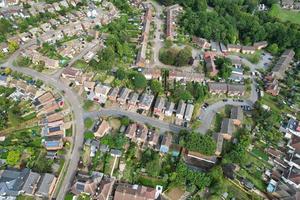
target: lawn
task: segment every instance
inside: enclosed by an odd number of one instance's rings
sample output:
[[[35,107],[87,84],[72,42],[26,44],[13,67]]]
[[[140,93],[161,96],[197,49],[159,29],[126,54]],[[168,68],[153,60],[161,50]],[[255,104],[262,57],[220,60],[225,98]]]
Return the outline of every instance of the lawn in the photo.
[[[94,120],[91,118],[86,118],[84,121],[84,125],[86,129],[88,129],[92,128],[93,124],[94,124]]]
[[[268,13],[272,16],[279,19],[284,22],[287,21],[289,21],[296,24],[300,24],[300,13],[299,11],[295,11],[283,9],[278,4],[274,4]]]
[[[264,159],[262,160],[268,161],[268,155],[264,152],[261,150],[257,148],[254,148],[251,153],[252,153],[259,158]]]

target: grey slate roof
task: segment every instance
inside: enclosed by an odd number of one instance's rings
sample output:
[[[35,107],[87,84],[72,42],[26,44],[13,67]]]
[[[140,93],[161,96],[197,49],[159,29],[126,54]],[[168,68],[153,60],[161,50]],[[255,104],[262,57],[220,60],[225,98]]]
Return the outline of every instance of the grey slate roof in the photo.
[[[39,187],[36,193],[37,195],[45,197],[48,197],[48,194],[52,183],[55,178],[56,177],[52,174],[47,173],[42,177],[41,184],[40,183]]]

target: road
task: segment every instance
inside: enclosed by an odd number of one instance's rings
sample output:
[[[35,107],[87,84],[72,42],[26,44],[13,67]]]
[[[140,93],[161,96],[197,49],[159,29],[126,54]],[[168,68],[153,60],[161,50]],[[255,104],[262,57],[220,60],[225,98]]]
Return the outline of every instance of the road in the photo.
[[[68,102],[71,111],[73,111],[74,119],[75,132],[73,134],[73,148],[66,157],[66,165],[67,169],[65,171],[64,178],[62,181],[62,186],[59,191],[57,198],[58,200],[64,199],[65,194],[69,191],[72,182],[77,170],[77,166],[79,161],[81,148],[82,148],[83,142],[84,125],[83,118],[83,110],[81,104],[77,95],[66,85],[61,82],[58,78],[52,77],[48,75],[43,74],[29,68],[17,67],[12,65],[13,60],[18,56],[19,52],[20,51],[16,51],[9,59],[9,61],[1,65],[5,67],[10,67],[12,70],[17,71],[37,79],[41,79],[44,83],[49,85],[59,91],[64,91],[64,98],[66,102]]]
[[[101,108],[101,110],[87,113],[84,113],[84,118],[91,117],[91,118],[95,118],[105,116],[114,116],[118,117],[122,116],[126,116],[132,120],[141,123],[150,125],[160,129],[161,132],[170,131],[177,133],[181,130],[184,129],[182,128],[184,127],[173,124],[151,117],[150,117],[133,112],[127,111],[120,108]]]

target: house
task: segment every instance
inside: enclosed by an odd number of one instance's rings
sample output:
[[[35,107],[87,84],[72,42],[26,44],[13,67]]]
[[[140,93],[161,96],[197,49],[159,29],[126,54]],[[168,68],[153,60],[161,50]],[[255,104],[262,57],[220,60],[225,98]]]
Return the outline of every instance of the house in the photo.
[[[220,48],[221,52],[225,53],[229,51],[228,50],[226,46],[227,45],[225,45],[222,43],[220,43]]]
[[[176,114],[176,118],[183,120],[186,107],[186,103],[183,101],[181,99],[177,107]]]
[[[255,47],[251,46],[242,46],[242,48],[241,52],[244,54],[254,54],[256,50]]]
[[[100,103],[105,103],[107,99],[108,94],[111,89],[111,87],[109,86],[98,84],[95,88],[94,90],[95,94],[94,100]]]
[[[2,197],[5,199],[13,198],[14,197],[16,198],[22,192],[22,188],[24,185],[31,171],[27,168],[25,168],[21,170],[11,169],[1,170],[0,173],[0,197]]]
[[[135,123],[131,124],[127,127],[125,134],[127,138],[128,137],[130,139],[134,139],[136,134],[137,128],[137,124]]]
[[[211,83],[208,83],[209,92],[213,94],[226,94],[227,92],[227,84],[225,83],[209,82]]]
[[[221,134],[222,134],[225,140],[231,140],[233,132],[234,132],[233,120],[231,119],[226,118],[222,120],[221,128],[220,133]]]
[[[96,83],[93,81],[84,81],[83,84],[84,90],[87,92],[94,91],[94,90]]]
[[[8,53],[9,52],[8,45],[8,44],[4,42],[0,44],[0,50],[4,53]]]
[[[172,115],[174,111],[175,103],[171,102],[167,102],[165,108],[165,112],[164,112],[166,117],[167,115],[168,117],[172,116]]]
[[[98,186],[99,191],[98,192],[99,194],[97,198],[99,200],[109,200],[110,197],[112,192],[115,181],[115,179],[104,176],[100,183],[99,188]]]
[[[0,75],[0,86],[8,87],[6,86],[8,86],[7,77],[8,76]]]
[[[45,173],[41,179],[41,180],[39,184],[38,190],[37,190],[35,195],[42,198],[48,198],[52,197],[57,180],[57,179],[53,174]]]
[[[216,42],[212,40],[210,40],[211,47],[211,51],[216,52],[218,50],[217,46],[217,42]]]
[[[186,105],[186,108],[184,118],[186,121],[191,121],[194,109],[194,105],[189,103],[189,104]]]
[[[176,18],[179,13],[182,9],[182,7],[177,4],[170,6],[166,8],[167,15],[167,19],[166,25],[167,23],[166,32],[166,38],[172,40],[177,36],[176,31],[175,33],[176,25]]]
[[[287,9],[293,9],[294,5],[294,0],[281,0],[281,7]]]
[[[289,49],[287,50],[285,50],[278,61],[275,65],[272,70],[273,75],[274,73],[275,78],[279,79],[283,79],[285,74],[285,71],[290,67],[290,63],[291,63],[295,54],[295,52],[293,50]]]
[[[196,45],[202,49],[209,49],[211,45],[210,44],[206,39],[197,37],[195,36],[192,37],[192,42],[196,44]]]
[[[147,80],[158,79],[160,80],[162,77],[161,69],[151,68],[145,68],[142,73],[143,73],[143,74]]]
[[[282,178],[284,182],[289,184],[293,186],[294,188],[299,189],[300,187],[300,170],[295,167],[291,167],[287,169],[286,169],[283,174]]]
[[[171,134],[166,134],[164,135],[163,135],[160,148],[160,152],[163,153],[168,153],[173,140],[173,138]]]
[[[214,138],[216,142],[216,148],[215,155],[220,156],[221,152],[222,154],[223,141],[224,139],[222,134],[220,133],[215,133],[214,136]]]
[[[156,101],[155,102],[153,114],[154,112],[154,115],[158,116],[162,116],[160,115],[163,114],[165,110],[166,99],[162,97],[157,97]]]
[[[66,68],[65,68],[62,73],[61,75],[62,77],[67,79],[72,80],[74,81],[76,77],[81,75],[83,73],[79,70],[74,68],[68,68],[70,67]]]
[[[231,96],[243,96],[245,93],[245,86],[241,84],[228,84],[228,95]]]
[[[137,104],[139,101],[139,94],[135,92],[131,92],[133,93],[130,93],[128,101],[129,108],[135,108]]]
[[[205,58],[205,64],[207,71],[209,74],[209,76],[213,76],[212,77],[217,75],[218,71],[214,62],[214,60],[213,56],[209,56]]]
[[[22,32],[24,33],[19,34],[19,39],[20,37],[21,41],[25,43],[31,39],[31,34],[27,32]]]
[[[152,148],[156,149],[159,143],[159,141],[160,135],[154,130],[149,130],[148,135],[148,143]]]
[[[48,150],[50,151],[59,150],[63,148],[63,140],[61,135],[52,135],[54,136],[50,136],[46,137],[43,143],[47,151]]]
[[[141,124],[137,124],[137,130],[136,128],[135,138],[134,136],[133,140],[140,144],[145,143],[147,141],[148,135],[148,129],[146,125]]]
[[[117,99],[119,91],[119,88],[113,88],[113,90],[112,88],[108,94],[108,99],[115,102]]]
[[[49,91],[46,92],[34,99],[33,104],[37,109],[40,109],[40,107],[55,101],[55,98],[53,94]]]
[[[98,172],[92,172],[92,175],[89,175],[82,172],[80,172],[77,176],[75,181],[72,187],[71,188],[71,192],[76,195],[78,195],[82,193],[89,194],[93,199],[97,199],[98,195],[98,187],[100,184],[102,180],[104,175],[102,173]]]
[[[267,47],[268,46],[268,42],[266,41],[259,41],[261,42],[257,42],[253,44],[253,46],[256,50],[260,50]]]
[[[241,107],[239,106],[233,106],[231,109],[230,117],[233,121],[233,124],[239,126],[240,126],[243,120],[243,111]]]
[[[242,47],[240,45],[228,44],[227,47],[228,52],[234,52],[239,53],[241,51]]]
[[[114,195],[113,200],[129,200],[133,199],[138,200],[154,200],[158,199],[159,196],[161,191],[156,190],[158,189],[150,188],[145,186],[137,185],[130,185],[126,183],[119,183],[116,188],[115,194]]]
[[[103,120],[97,130],[94,134],[94,136],[98,138],[102,138],[105,134],[109,132],[111,128],[109,124],[106,120]]]
[[[148,94],[147,93],[143,93],[141,97],[140,98],[138,105],[138,108],[146,111],[150,110],[150,108],[154,99],[154,95]]]
[[[46,32],[50,31],[52,27],[50,23],[44,23],[40,25],[40,28],[45,32]]]
[[[126,104],[127,101],[129,97],[129,95],[131,91],[130,89],[124,87],[122,88],[121,89],[119,95],[117,99],[118,103],[122,105]]]
[[[117,149],[111,149],[110,151],[110,155],[114,157],[121,157],[122,155],[122,151]]]
[[[22,188],[22,193],[26,194],[24,195],[32,196],[34,195],[38,187],[38,184],[41,177],[41,175],[37,173],[30,171],[24,184]]]
[[[271,96],[276,96],[278,95],[280,91],[279,82],[277,79],[273,78],[273,79],[266,81],[265,82],[265,87],[264,85],[265,90],[267,93],[273,95]]]

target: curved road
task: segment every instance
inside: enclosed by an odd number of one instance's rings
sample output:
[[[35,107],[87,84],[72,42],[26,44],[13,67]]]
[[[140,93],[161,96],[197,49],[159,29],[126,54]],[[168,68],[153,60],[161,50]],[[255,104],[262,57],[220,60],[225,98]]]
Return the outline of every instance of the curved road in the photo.
[[[83,119],[83,110],[80,102],[78,97],[69,87],[64,84],[58,79],[38,72],[29,68],[15,67],[11,65],[11,60],[8,62],[1,65],[5,67],[10,67],[12,70],[17,71],[37,79],[41,80],[46,84],[50,85],[56,89],[64,92],[64,96],[65,100],[70,104],[70,108],[73,112],[74,116],[75,133],[73,133],[73,148],[67,156],[67,160],[66,164],[67,168],[65,171],[64,178],[62,182],[61,187],[58,194],[57,199],[62,200],[69,189],[77,170],[77,166],[79,161],[81,148],[83,143],[84,124]],[[12,56],[15,57],[17,56]]]

